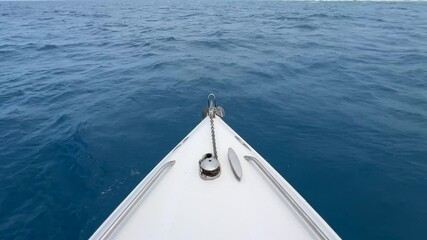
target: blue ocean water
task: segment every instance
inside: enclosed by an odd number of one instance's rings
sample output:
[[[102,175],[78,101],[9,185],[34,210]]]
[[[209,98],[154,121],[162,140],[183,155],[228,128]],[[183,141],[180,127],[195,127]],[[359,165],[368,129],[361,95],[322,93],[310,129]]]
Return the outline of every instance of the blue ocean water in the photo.
[[[278,170],[344,239],[424,239],[427,214],[427,3],[284,2],[278,1],[187,1],[115,2],[0,2],[0,239],[86,239],[143,178],[201,119],[200,114],[209,92],[214,92],[226,111],[225,120]]]

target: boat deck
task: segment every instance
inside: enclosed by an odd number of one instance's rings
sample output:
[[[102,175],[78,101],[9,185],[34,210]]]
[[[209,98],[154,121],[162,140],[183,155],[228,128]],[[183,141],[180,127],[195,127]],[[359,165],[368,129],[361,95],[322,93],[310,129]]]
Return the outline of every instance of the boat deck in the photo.
[[[91,239],[219,239],[340,239],[328,225],[290,185],[257,153],[232,130],[220,117],[215,117],[215,128],[218,156],[221,166],[221,175],[213,180],[203,180],[199,175],[199,161],[205,153],[212,153],[212,145],[209,118],[205,118],[182,142],[175,147],[132,192],[93,235]],[[233,173],[228,158],[228,151],[230,147],[235,151],[240,161],[243,176],[239,182]],[[280,186],[275,185],[273,181],[252,161],[245,160],[244,156],[252,156],[256,158]],[[288,194],[288,198],[284,197],[283,190]]]

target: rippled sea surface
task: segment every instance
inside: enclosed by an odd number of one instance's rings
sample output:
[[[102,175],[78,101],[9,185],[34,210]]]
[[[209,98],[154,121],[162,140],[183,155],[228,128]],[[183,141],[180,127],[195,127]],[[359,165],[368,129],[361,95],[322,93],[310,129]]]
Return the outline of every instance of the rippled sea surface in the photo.
[[[232,1],[167,1],[157,2],[0,2],[0,239],[86,239],[158,162],[201,120],[200,114],[209,92],[214,92],[226,111],[225,120],[278,170],[344,239],[424,239],[427,214],[427,3],[343,3]]]

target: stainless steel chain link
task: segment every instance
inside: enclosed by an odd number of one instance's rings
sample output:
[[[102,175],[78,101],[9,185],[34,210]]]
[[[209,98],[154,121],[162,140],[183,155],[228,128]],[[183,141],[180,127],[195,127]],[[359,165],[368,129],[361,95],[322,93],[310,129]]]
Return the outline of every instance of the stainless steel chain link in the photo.
[[[208,115],[210,119],[211,131],[211,136],[213,148],[213,152],[214,158],[218,159],[217,152],[216,141],[215,134],[214,119],[217,114],[220,117],[224,117],[225,113],[224,109],[220,106],[216,106],[216,100],[215,95],[211,93],[211,94],[208,95],[208,106],[209,107],[205,108],[203,115],[205,116]]]
[[[214,122],[214,118],[216,113],[215,112],[215,108],[207,110],[209,111],[208,114],[210,119],[211,131],[211,135],[213,148],[213,152],[214,158],[218,159],[217,152],[216,144],[215,133]]]

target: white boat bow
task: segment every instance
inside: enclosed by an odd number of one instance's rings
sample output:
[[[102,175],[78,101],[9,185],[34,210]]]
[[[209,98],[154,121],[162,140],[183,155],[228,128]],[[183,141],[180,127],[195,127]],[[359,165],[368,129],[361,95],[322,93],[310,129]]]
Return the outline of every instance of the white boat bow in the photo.
[[[222,120],[224,113],[223,108],[217,107],[211,95],[205,119],[192,131],[147,175],[93,234],[91,239],[199,239],[341,239],[334,231],[281,175],[260,155]],[[213,135],[211,119],[213,123]]]

